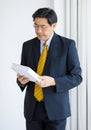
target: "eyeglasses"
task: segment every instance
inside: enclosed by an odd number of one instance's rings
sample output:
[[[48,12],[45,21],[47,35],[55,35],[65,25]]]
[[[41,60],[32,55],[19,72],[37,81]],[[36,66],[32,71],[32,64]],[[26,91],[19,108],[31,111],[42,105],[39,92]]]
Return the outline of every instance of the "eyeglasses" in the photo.
[[[37,30],[40,28],[43,30],[45,30],[49,27],[45,25],[39,25],[35,24],[33,25],[36,31]]]

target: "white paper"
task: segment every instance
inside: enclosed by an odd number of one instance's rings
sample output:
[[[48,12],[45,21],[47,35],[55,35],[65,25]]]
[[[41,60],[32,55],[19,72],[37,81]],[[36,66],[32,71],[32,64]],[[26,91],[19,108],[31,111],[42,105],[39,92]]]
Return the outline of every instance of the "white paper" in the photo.
[[[11,67],[11,69],[15,71],[17,73],[26,77],[30,79],[30,81],[34,82],[39,81],[40,81],[39,76],[38,74],[29,67],[21,65],[14,63],[13,63]]]

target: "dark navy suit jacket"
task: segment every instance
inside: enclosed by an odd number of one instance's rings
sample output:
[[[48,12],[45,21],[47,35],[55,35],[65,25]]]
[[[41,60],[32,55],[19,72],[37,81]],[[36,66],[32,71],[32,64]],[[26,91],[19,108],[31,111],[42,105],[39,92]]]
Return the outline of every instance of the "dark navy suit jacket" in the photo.
[[[55,32],[54,35],[51,41],[50,48],[49,46],[48,54],[45,66],[43,73],[43,75],[51,76],[55,78],[56,84],[56,86],[51,86],[44,88],[43,87],[44,99],[46,109],[49,119],[53,120],[57,120],[61,119],[66,118],[71,115],[70,109],[69,96],[69,90],[77,86],[81,83],[82,79],[81,74],[81,69],[78,56],[77,51],[74,40],[73,40],[57,35]],[[31,67],[35,72],[37,69],[38,62],[40,55],[40,42],[37,37],[35,38],[25,42],[23,45],[22,51],[21,62],[22,65],[25,65]],[[20,87],[22,91],[26,88],[26,91],[24,105],[24,113],[25,117],[27,120],[31,120],[33,113],[36,101],[36,100],[33,95],[34,91],[34,83],[32,82],[30,82],[23,86],[22,83],[21,85],[17,79],[17,82]]]

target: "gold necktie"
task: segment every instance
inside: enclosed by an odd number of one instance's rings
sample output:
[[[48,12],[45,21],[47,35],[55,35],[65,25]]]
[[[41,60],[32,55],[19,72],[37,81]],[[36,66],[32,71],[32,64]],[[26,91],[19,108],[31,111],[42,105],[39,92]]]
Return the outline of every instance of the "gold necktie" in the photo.
[[[37,73],[40,75],[42,75],[44,68],[45,63],[47,55],[47,45],[48,44],[44,43],[44,47],[40,57],[39,60],[37,69]],[[35,98],[39,101],[41,101],[43,98],[43,91],[41,87],[39,85],[35,84],[34,93]]]

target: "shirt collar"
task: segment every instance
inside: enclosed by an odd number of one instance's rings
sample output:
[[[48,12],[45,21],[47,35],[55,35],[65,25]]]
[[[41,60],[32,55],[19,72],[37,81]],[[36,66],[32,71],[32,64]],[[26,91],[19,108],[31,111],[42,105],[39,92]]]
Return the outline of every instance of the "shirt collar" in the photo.
[[[46,43],[48,47],[49,48],[52,38],[54,34],[54,31],[51,36],[46,42]],[[40,39],[41,47],[42,47],[45,41],[41,40]]]

